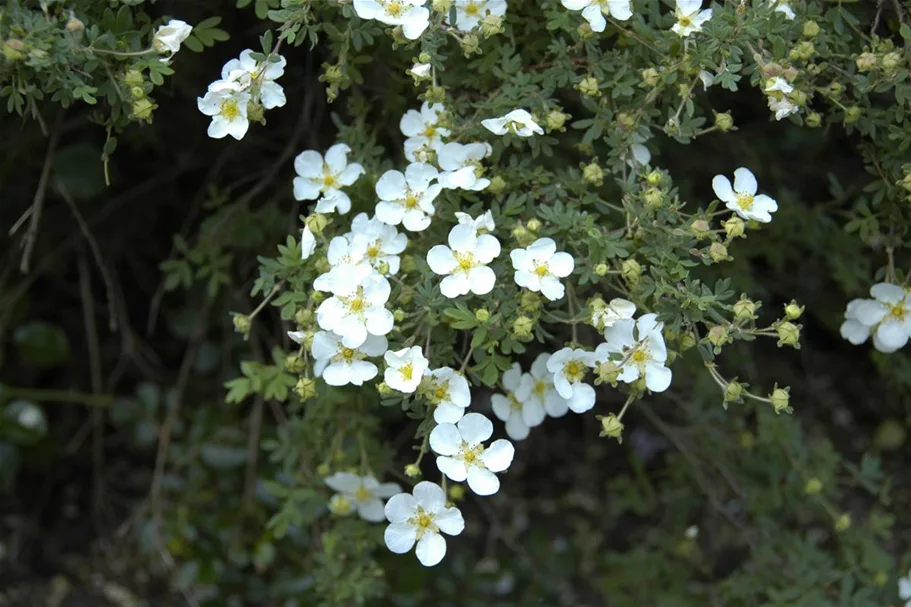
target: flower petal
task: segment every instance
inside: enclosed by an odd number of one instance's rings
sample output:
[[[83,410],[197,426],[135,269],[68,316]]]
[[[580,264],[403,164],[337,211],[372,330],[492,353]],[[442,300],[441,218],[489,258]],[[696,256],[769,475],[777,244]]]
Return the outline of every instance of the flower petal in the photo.
[[[736,197],[730,181],[728,178],[722,175],[716,175],[713,179],[712,184],[713,190],[717,198],[723,202],[730,203],[736,202]]]
[[[510,441],[503,439],[497,439],[479,456],[488,469],[494,472],[500,472],[506,470],[511,464],[514,457],[515,451],[514,447]]]
[[[398,554],[404,554],[411,550],[415,543],[416,539],[416,530],[414,526],[406,523],[393,523],[386,527],[384,534],[384,540],[387,547],[391,552]]]
[[[429,438],[429,444],[432,450],[439,455],[452,456],[458,453],[462,437],[456,426],[452,423],[439,423],[431,432]]]
[[[500,482],[498,478],[494,473],[487,469],[476,466],[473,466],[468,469],[467,482],[472,491],[478,495],[484,496],[496,494],[500,487]]]
[[[741,194],[755,195],[758,188],[757,180],[751,171],[743,166],[734,171],[734,191]]]
[[[461,419],[457,425],[461,439],[472,445],[480,444],[490,438],[493,432],[493,423],[486,417],[478,413],[468,413]]]
[[[435,566],[443,559],[446,553],[446,541],[439,533],[428,532],[417,542],[416,555],[420,563],[427,567]]]
[[[387,520],[393,523],[402,523],[416,514],[417,508],[417,501],[413,496],[406,493],[400,493],[391,497],[387,502],[385,506],[385,513]]]

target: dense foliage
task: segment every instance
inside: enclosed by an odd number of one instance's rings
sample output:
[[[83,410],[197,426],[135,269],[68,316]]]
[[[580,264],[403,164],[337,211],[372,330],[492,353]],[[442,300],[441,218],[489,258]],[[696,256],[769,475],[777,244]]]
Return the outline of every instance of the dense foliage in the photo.
[[[911,366],[903,349],[911,331],[906,242],[911,194],[909,45],[911,14],[900,0],[717,1],[679,0],[210,0],[194,3],[135,0],[9,0],[0,11],[0,93],[7,110],[0,128],[0,214],[6,234],[0,283],[0,482],[9,499],[0,537],[0,592],[14,602],[100,596],[112,604],[275,605],[656,605],[881,606],[911,602],[911,511],[906,436],[911,414]]]

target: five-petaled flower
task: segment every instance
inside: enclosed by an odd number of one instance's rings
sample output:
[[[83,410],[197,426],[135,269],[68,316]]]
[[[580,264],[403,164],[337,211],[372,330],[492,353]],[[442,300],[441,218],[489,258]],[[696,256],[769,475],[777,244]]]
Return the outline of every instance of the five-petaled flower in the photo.
[[[647,388],[653,392],[662,392],[669,387],[672,377],[672,372],[665,364],[667,360],[667,350],[662,333],[663,323],[657,321],[657,316],[651,313],[642,315],[637,321],[630,319],[618,320],[604,331],[606,342],[599,345],[595,352],[596,360],[603,362],[611,360],[619,365],[621,369],[618,379],[626,383],[631,383],[643,376]]]
[[[449,23],[449,17],[448,12],[443,19],[447,25],[453,25],[458,29],[464,31],[475,29],[488,14],[498,17],[503,17],[507,9],[507,4],[506,0],[459,0],[454,3],[456,11],[456,19],[454,24]]]
[[[464,375],[449,367],[442,367],[427,373],[427,382],[426,395],[428,399],[435,407],[433,416],[436,423],[456,423],[463,417],[465,410],[471,403],[471,395],[468,381]]]
[[[479,295],[487,294],[493,289],[496,277],[493,271],[487,265],[500,254],[500,243],[494,236],[487,234],[478,235],[476,230],[472,225],[460,224],[453,227],[448,238],[449,246],[437,245],[431,248],[427,254],[427,262],[434,273],[446,277],[441,281],[440,290],[445,297],[454,298],[472,292]]]
[[[254,53],[250,48],[240,52],[239,58],[228,61],[222,68],[222,79],[211,84],[210,89],[214,90],[255,91],[265,110],[286,105],[286,99],[283,87],[275,81],[283,75],[287,61],[285,57],[278,56],[276,61],[258,61],[252,57]]]
[[[408,240],[406,235],[397,231],[395,227],[384,223],[375,218],[371,218],[365,213],[360,213],[352,220],[351,231],[344,236],[350,243],[351,255],[356,259],[365,261],[378,271],[385,266],[388,274],[393,275],[398,273],[400,266],[400,255],[406,248]]]
[[[565,288],[559,279],[569,276],[574,268],[574,259],[570,254],[556,251],[556,244],[552,238],[540,238],[525,249],[514,249],[509,253],[515,270],[514,277],[516,283],[520,286],[536,292],[540,292],[551,301],[559,300],[564,296]]]
[[[393,170],[385,172],[376,183],[375,190],[380,200],[375,207],[376,218],[389,225],[403,225],[407,231],[422,231],[428,227],[435,212],[433,202],[442,190],[442,185],[433,182],[438,176],[438,170],[431,165],[424,163],[413,163],[406,167],[405,173]]]
[[[385,505],[385,515],[390,524],[385,530],[384,541],[391,552],[398,554],[408,553],[417,542],[416,555],[421,564],[428,567],[438,564],[446,554],[446,543],[440,532],[454,536],[459,535],[464,529],[464,520],[458,508],[446,505],[446,495],[442,488],[435,484],[427,481],[423,481],[414,486],[412,494],[400,493],[391,497]]]
[[[551,355],[547,362],[547,370],[554,374],[554,386],[559,395],[567,401],[568,408],[577,413],[582,413],[591,409],[595,402],[595,392],[593,387],[585,381],[590,368],[595,365],[595,354],[581,349],[575,349],[566,347]]]
[[[632,14],[631,0],[561,0],[564,7],[570,10],[582,11],[582,16],[589,24],[593,32],[603,32],[606,26],[605,16],[611,16],[621,21],[625,21],[631,18]]]
[[[880,283],[871,287],[870,292],[872,299],[856,299],[848,303],[845,315],[846,319],[840,329],[841,335],[855,345],[863,344],[872,334],[874,347],[881,352],[888,353],[894,352],[906,345],[911,334],[911,300],[908,290],[898,285],[887,283]]]
[[[401,26],[403,34],[410,40],[417,40],[429,25],[429,10],[424,7],[425,0],[354,0],[353,5],[356,13],[360,18],[376,20],[388,25]]]
[[[453,481],[460,482],[467,481],[469,486],[476,494],[484,496],[494,494],[499,490],[500,482],[495,473],[505,471],[511,463],[514,455],[514,448],[511,442],[505,439],[494,440],[486,449],[483,443],[491,437],[493,432],[493,424],[488,418],[478,413],[467,413],[457,424],[445,423],[439,424],[431,431],[429,442],[431,449],[438,454],[436,461],[438,469]]]
[[[751,171],[742,167],[735,170],[733,188],[730,181],[726,176],[718,175],[713,178],[712,187],[718,199],[725,203],[726,207],[744,219],[767,223],[771,221],[771,213],[778,210],[777,202],[766,194],[756,195],[758,187],[757,180]]]
[[[368,264],[346,266],[350,271],[334,273],[321,286],[334,295],[322,302],[317,310],[317,322],[322,329],[333,332],[340,336],[344,345],[349,348],[356,348],[363,344],[369,335],[382,336],[388,334],[394,325],[393,313],[384,307],[392,291],[387,279],[375,272]]]
[[[462,144],[453,142],[443,145],[438,151],[438,164],[442,170],[438,179],[440,185],[447,189],[462,189],[476,191],[483,190],[489,186],[490,180],[483,177],[484,167],[480,162],[491,153],[492,149],[488,143],[480,143]]]
[[[295,158],[294,167],[297,174],[293,181],[293,192],[295,200],[314,200],[319,198],[315,210],[319,213],[327,213],[337,211],[343,215],[351,209],[351,200],[340,188],[352,185],[365,171],[361,165],[356,163],[348,163],[347,157],[351,150],[346,144],[338,143],[329,148],[324,157],[315,150],[304,151]]]
[[[492,409],[497,418],[505,422],[506,433],[512,440],[523,440],[529,436],[530,428],[540,425],[544,420],[546,416],[542,398],[532,398],[534,383],[530,375],[523,375],[519,363],[514,363],[512,367],[503,374],[502,381],[506,394],[493,394],[491,398]]]
[[[504,135],[508,133],[513,133],[521,137],[529,137],[536,133],[540,135],[544,133],[543,128],[537,123],[529,112],[523,109],[516,109],[501,117],[482,120],[482,125],[491,132],[497,135]]]
[[[247,109],[251,98],[249,93],[229,90],[208,90],[204,97],[197,98],[198,109],[205,115],[213,117],[207,131],[208,136],[217,139],[230,135],[237,140],[243,139],[249,127]]]
[[[407,394],[415,392],[428,368],[429,361],[424,357],[420,346],[412,346],[395,351],[387,351],[384,356],[387,367],[384,373],[384,381],[391,388]]]
[[[407,138],[404,143],[404,152],[406,159],[412,162],[425,161],[428,151],[437,152],[443,145],[443,137],[450,136],[450,129],[441,126],[441,119],[446,107],[440,103],[431,104],[425,101],[419,111],[412,109],[407,111],[400,120],[400,130]]]
[[[534,407],[536,403],[542,406],[547,415],[556,418],[566,415],[569,409],[567,399],[563,398],[557,391],[554,384],[554,373],[549,370],[547,364],[552,354],[546,353],[540,353],[532,364],[529,373],[523,374],[518,391],[519,399],[526,404],[530,403]]]
[[[387,350],[388,342],[384,336],[369,335],[361,345],[355,348],[349,348],[344,345],[340,336],[328,331],[319,331],[314,335],[311,350],[314,360],[314,374],[332,386],[343,386],[349,384],[359,386],[377,376],[378,370],[375,364],[364,359],[368,357],[376,357],[382,355]]]
[[[359,516],[363,519],[370,522],[382,522],[385,518],[384,505],[383,501],[401,492],[401,487],[396,483],[379,483],[373,475],[361,476],[346,472],[338,472],[324,479],[325,484],[331,489],[337,492],[335,497],[342,497],[355,508]]]
[[[712,15],[712,8],[701,10],[702,4],[702,0],[676,0],[675,14],[677,21],[672,27],[672,31],[682,37],[686,37],[693,33],[700,32],[704,23],[711,19]]]

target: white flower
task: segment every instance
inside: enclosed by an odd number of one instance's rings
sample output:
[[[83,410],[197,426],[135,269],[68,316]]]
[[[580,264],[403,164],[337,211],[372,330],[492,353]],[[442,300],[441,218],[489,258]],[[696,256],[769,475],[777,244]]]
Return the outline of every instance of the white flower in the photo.
[[[327,252],[327,260],[331,268],[328,272],[322,274],[313,281],[313,288],[319,291],[333,292],[338,284],[347,284],[351,279],[363,280],[373,272],[372,267],[363,262],[363,250],[355,248],[351,241],[344,237],[334,237],[329,244]]]
[[[516,283],[520,286],[536,292],[541,292],[548,300],[553,301],[560,299],[564,296],[565,288],[559,279],[569,276],[574,268],[574,260],[570,254],[563,252],[557,252],[555,242],[549,238],[540,238],[525,249],[514,249],[509,253],[515,270],[514,277]]]
[[[911,334],[911,301],[906,290],[900,286],[888,283],[879,283],[870,288],[870,293],[873,299],[856,299],[848,304],[845,315],[846,319],[840,330],[842,336],[855,345],[863,344],[872,334],[874,348],[885,353],[891,353],[905,346]]]
[[[16,416],[16,420],[19,425],[30,430],[42,430],[46,429],[46,419],[42,409],[36,405],[28,401],[19,401],[10,407],[9,411],[18,404],[20,408]]]
[[[780,120],[799,111],[799,107],[789,100],[788,95],[795,89],[788,81],[781,77],[775,77],[764,90],[767,94],[767,98],[769,109],[775,113],[776,120]]]
[[[701,70],[698,75],[702,83],[705,91],[714,84],[714,76],[712,73],[705,70]]]
[[[633,318],[636,308],[635,304],[622,298],[614,298],[603,308],[597,308],[592,311],[592,325],[600,331],[612,326],[618,321]]]
[[[523,440],[529,436],[530,428],[540,425],[545,417],[545,410],[542,401],[536,398],[531,398],[534,381],[530,375],[523,375],[519,363],[514,363],[512,367],[503,374],[503,386],[506,391],[506,395],[494,394],[491,398],[493,412],[500,420],[504,421],[507,435],[514,440]]]
[[[722,175],[717,175],[713,178],[712,185],[715,195],[731,210],[744,219],[767,223],[771,221],[771,213],[778,210],[777,201],[766,195],[756,195],[758,187],[757,180],[751,171],[742,167],[735,170],[733,188],[729,179]]]
[[[389,550],[397,554],[403,554],[410,551],[417,541],[416,555],[421,564],[428,567],[438,564],[446,554],[446,543],[440,532],[454,536],[462,532],[465,524],[461,513],[457,507],[446,507],[447,498],[441,487],[428,481],[422,481],[415,486],[412,494],[400,493],[391,497],[385,507],[385,515],[391,524],[385,529],[384,540]]]
[[[387,367],[384,373],[384,380],[389,387],[407,394],[414,393],[428,368],[429,361],[424,357],[420,346],[413,346],[396,351],[387,351],[384,356]]]
[[[422,231],[430,225],[430,218],[435,212],[433,202],[443,188],[438,183],[431,184],[438,176],[438,170],[429,164],[413,163],[406,167],[405,173],[393,170],[385,172],[376,183],[375,190],[380,200],[376,206],[376,218],[389,225],[403,225],[407,231]]]
[[[462,212],[455,212],[454,214],[460,225],[469,225],[482,234],[484,231],[491,232],[495,229],[495,223],[491,211],[488,210],[476,218],[471,217],[469,214]]]
[[[286,105],[286,99],[283,87],[274,81],[283,75],[287,60],[279,55],[277,61],[269,61],[259,62],[252,58],[253,52],[250,48],[242,51],[238,59],[232,59],[225,64],[222,69],[222,80],[214,83],[210,86],[210,90],[220,90],[227,89],[241,91],[253,87],[258,91],[258,96],[265,110]]]
[[[316,241],[314,236],[308,225],[305,225],[302,231],[300,243],[301,245],[301,259],[304,260],[308,259],[313,253],[316,247]]]
[[[181,20],[172,19],[166,24],[159,26],[156,30],[152,42],[152,46],[155,51],[160,54],[167,54],[169,58],[179,51],[181,45],[190,34],[193,28],[188,24]]]
[[[388,281],[365,264],[353,266],[347,276],[337,275],[327,285],[333,296],[323,301],[317,310],[317,322],[322,330],[331,331],[342,337],[342,343],[349,348],[356,348],[363,344],[369,335],[382,336],[388,334],[392,329],[394,322],[392,313],[384,307],[392,290]]]
[[[470,404],[471,400],[470,387],[465,376],[448,367],[443,367],[429,372],[429,385],[427,391],[427,397],[435,405],[434,414],[434,420],[438,423],[455,423],[463,417],[465,410]]]
[[[909,601],[911,604],[911,570],[905,577],[898,579],[898,594],[900,599]],[[905,607],[909,607],[907,603]]]
[[[577,413],[582,413],[589,410],[594,406],[595,398],[595,392],[592,386],[584,382],[589,370],[595,363],[595,354],[581,349],[574,349],[566,347],[551,355],[546,364],[547,370],[554,374],[554,386],[559,395],[567,401],[568,408]]]
[[[378,270],[384,263],[388,268],[388,274],[396,275],[400,268],[400,259],[399,254],[405,250],[408,240],[406,235],[398,232],[396,228],[382,222],[376,218],[371,218],[365,213],[361,213],[354,217],[351,227],[352,231],[345,235],[351,245],[351,249],[355,257],[369,263],[373,268]]]
[[[242,139],[248,130],[249,124],[247,116],[247,107],[251,96],[245,92],[237,92],[229,90],[220,91],[208,91],[204,97],[198,98],[197,102],[199,111],[208,116],[213,117],[206,134],[210,137],[220,139],[229,134],[237,140]]]
[[[554,374],[548,370],[547,364],[552,354],[547,353],[541,353],[533,362],[529,373],[524,374],[518,390],[519,400],[525,403],[539,404],[549,416],[557,418],[564,416],[569,411],[568,402],[557,391],[554,385]]]
[[[796,17],[796,15],[792,8],[783,0],[770,0],[770,4],[774,6],[774,11],[781,13],[789,20],[794,20]]]
[[[595,353],[598,362],[605,362],[613,357],[614,361],[621,365],[621,371],[618,379],[626,383],[631,383],[644,376],[647,388],[653,392],[662,392],[669,387],[672,377],[672,371],[665,366],[667,355],[666,345],[662,333],[663,323],[657,322],[655,314],[644,314],[636,321],[629,319],[618,320],[604,331],[606,343],[599,345]]]
[[[486,417],[477,413],[467,413],[457,424],[445,423],[437,425],[430,433],[429,442],[431,449],[438,454],[436,461],[439,470],[450,479],[457,482],[466,481],[473,492],[483,496],[491,495],[499,491],[500,483],[495,473],[505,471],[511,463],[514,455],[514,448],[510,440],[498,439],[485,448],[482,443],[490,438],[493,432],[493,423]]]
[[[631,0],[561,0],[564,7],[570,10],[581,10],[583,16],[590,25],[593,32],[603,32],[606,26],[605,15],[612,16],[618,20],[623,21],[630,19],[632,15]]]
[[[331,332],[319,331],[314,336],[311,350],[314,360],[314,372],[317,377],[322,377],[327,384],[333,386],[343,386],[349,384],[359,386],[377,376],[378,370],[374,363],[364,360],[368,356],[374,357],[382,355],[388,347],[387,339],[382,336],[368,335],[364,342],[356,348],[347,348],[342,342],[341,337]]]
[[[676,0],[676,6],[675,13],[677,20],[671,30],[682,37],[686,37],[693,33],[702,31],[702,27],[705,22],[711,19],[712,15],[712,9],[700,10],[702,6],[702,0]]]
[[[443,188],[450,189],[464,189],[474,191],[479,191],[488,187],[490,183],[489,179],[482,177],[484,169],[480,162],[492,152],[491,146],[486,143],[479,143],[463,144],[452,142],[444,145],[439,149],[437,155],[438,163],[442,171],[439,176],[438,181]]]
[[[429,25],[429,9],[422,7],[426,0],[354,0],[353,4],[356,13],[360,18],[377,20],[388,25],[401,25],[405,37],[411,40],[417,40]]]
[[[544,134],[543,129],[535,121],[529,112],[523,109],[516,109],[501,117],[482,120],[482,125],[491,132],[497,135],[502,135],[511,132],[521,137],[529,137],[534,134]]]
[[[441,281],[440,290],[445,297],[454,298],[472,292],[479,295],[487,294],[493,289],[496,277],[493,271],[486,265],[499,255],[501,250],[499,241],[494,236],[487,234],[478,235],[473,225],[462,224],[454,226],[448,236],[449,246],[437,245],[428,250],[426,259],[432,271],[446,277]]]
[[[432,66],[430,63],[415,63],[412,67],[408,72],[411,75],[418,81],[426,79],[430,77]]]
[[[507,8],[507,4],[506,0],[459,0],[455,2],[456,16],[455,27],[462,31],[467,31],[476,28],[480,23],[488,14],[500,17],[504,16]],[[449,21],[448,11],[443,21],[448,25],[452,25]]]
[[[651,154],[647,147],[640,143],[633,143],[630,147],[630,154],[627,160],[627,164],[633,168],[636,168],[649,165],[651,158]]]
[[[297,176],[293,181],[293,192],[296,200],[314,200],[323,196],[317,203],[315,212],[326,213],[337,210],[341,214],[347,213],[351,206],[350,198],[339,188],[352,185],[365,171],[363,167],[356,163],[348,163],[347,156],[351,149],[346,144],[338,143],[329,148],[324,157],[315,150],[304,151],[295,158],[294,165]]]
[[[440,103],[431,104],[425,101],[422,105],[420,111],[412,109],[407,111],[400,120],[400,130],[407,138],[404,143],[404,155],[411,162],[417,162],[415,154],[416,150],[437,151],[443,144],[442,138],[450,135],[450,130],[440,126],[441,116],[445,111],[445,106]]]
[[[372,475],[360,476],[345,472],[338,472],[324,479],[325,484],[350,503],[356,507],[359,517],[370,522],[382,522],[385,516],[383,499],[390,498],[401,491],[401,487],[396,483],[379,483]]]

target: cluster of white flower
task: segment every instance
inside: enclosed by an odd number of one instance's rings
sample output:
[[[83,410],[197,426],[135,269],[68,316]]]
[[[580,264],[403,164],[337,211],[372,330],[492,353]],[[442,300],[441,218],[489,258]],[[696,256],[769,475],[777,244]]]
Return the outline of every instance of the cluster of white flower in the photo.
[[[239,58],[228,61],[222,68],[221,79],[210,84],[204,97],[197,98],[198,110],[212,119],[207,132],[210,137],[219,139],[229,135],[238,140],[242,139],[248,130],[250,120],[259,121],[263,120],[263,110],[284,106],[286,102],[284,89],[275,81],[284,74],[286,59],[279,55],[264,56],[256,53],[248,48],[241,53]]]
[[[880,283],[871,287],[870,292],[872,299],[855,299],[848,303],[845,315],[845,320],[840,329],[842,337],[855,345],[864,344],[872,335],[874,348],[883,353],[892,353],[905,346],[911,334],[911,289],[890,283]]]
[[[400,26],[405,37],[411,40],[417,40],[429,26],[430,11],[423,6],[426,0],[353,0],[354,11],[361,19],[376,20],[388,25]]]
[[[351,150],[347,145],[339,143],[329,148],[324,157],[315,150],[304,151],[295,158],[294,167],[297,174],[293,181],[293,192],[295,200],[318,200],[315,210],[320,213],[338,212],[345,215],[351,208],[350,198],[340,188],[352,185],[364,172],[363,166],[356,163],[348,163],[347,156]]]
[[[776,120],[780,120],[799,111],[799,106],[791,100],[790,96],[794,91],[794,87],[785,79],[779,76],[768,81],[764,90],[766,94],[769,108],[775,115]]]
[[[456,15],[455,23],[450,23],[448,11],[444,17],[444,21],[447,25],[451,25],[462,31],[469,31],[478,28],[487,16],[502,17],[506,14],[507,4],[506,0],[459,0],[454,4]]]
[[[763,223],[770,223],[772,213],[778,210],[777,202],[769,196],[763,194],[757,195],[758,183],[752,172],[746,168],[742,167],[735,170],[733,188],[729,179],[722,175],[717,175],[713,178],[712,186],[717,198],[726,204],[724,205],[745,220],[753,220]]]

